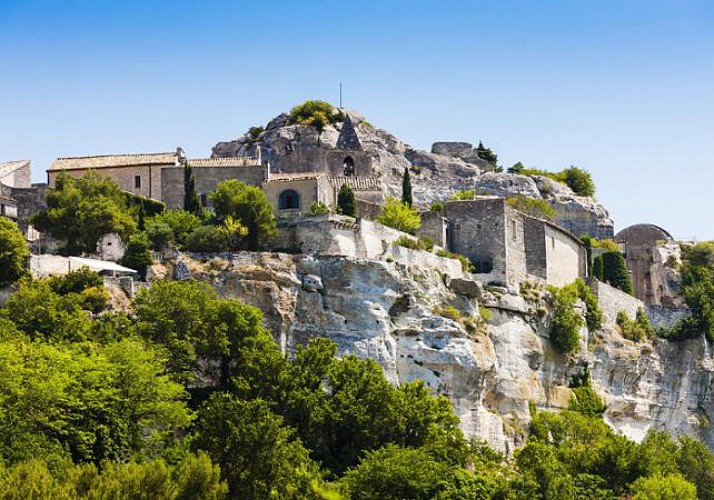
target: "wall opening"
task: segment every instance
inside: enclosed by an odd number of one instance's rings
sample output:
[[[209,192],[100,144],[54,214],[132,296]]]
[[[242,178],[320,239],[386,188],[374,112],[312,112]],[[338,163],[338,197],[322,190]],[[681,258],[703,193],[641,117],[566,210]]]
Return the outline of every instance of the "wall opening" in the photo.
[[[355,170],[354,161],[352,157],[348,156],[343,160],[343,171],[345,176],[354,176],[355,174]]]
[[[297,192],[293,190],[285,190],[279,195],[278,206],[279,209],[299,209],[300,207],[299,196]]]
[[[138,175],[134,177],[134,185],[135,189],[140,189],[141,187],[141,176],[138,176]]]

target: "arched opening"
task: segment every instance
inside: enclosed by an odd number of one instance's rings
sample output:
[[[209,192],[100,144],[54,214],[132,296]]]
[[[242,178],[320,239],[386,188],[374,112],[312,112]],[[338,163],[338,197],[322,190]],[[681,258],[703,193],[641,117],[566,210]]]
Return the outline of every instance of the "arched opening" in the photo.
[[[344,175],[347,176],[354,176],[355,174],[355,170],[353,157],[347,156],[343,161],[343,167]]]
[[[278,208],[282,210],[285,209],[300,209],[300,203],[299,196],[297,192],[293,190],[287,190],[282,192],[279,196],[278,204]]]

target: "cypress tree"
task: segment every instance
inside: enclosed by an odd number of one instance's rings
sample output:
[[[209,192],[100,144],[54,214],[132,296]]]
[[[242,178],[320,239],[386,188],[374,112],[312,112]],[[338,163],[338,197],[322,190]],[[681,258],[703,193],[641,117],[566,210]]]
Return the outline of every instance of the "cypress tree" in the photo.
[[[592,244],[592,239],[589,235],[585,234],[580,238],[584,245],[586,250],[586,255],[587,271],[586,275],[590,277],[594,275],[593,270]]]
[[[337,202],[339,211],[341,214],[354,217],[356,213],[356,204],[354,194],[351,188],[347,184],[343,184],[340,189]]]
[[[403,176],[402,189],[402,202],[406,204],[407,206],[412,207],[413,201],[412,188],[410,179],[410,175],[408,167],[405,167]]]
[[[615,287],[631,295],[634,294],[632,282],[624,259],[621,252],[615,251],[610,251],[602,254],[603,280]]]
[[[187,163],[184,168],[184,210],[200,216],[202,211],[199,197],[195,189],[195,180],[191,168]]]

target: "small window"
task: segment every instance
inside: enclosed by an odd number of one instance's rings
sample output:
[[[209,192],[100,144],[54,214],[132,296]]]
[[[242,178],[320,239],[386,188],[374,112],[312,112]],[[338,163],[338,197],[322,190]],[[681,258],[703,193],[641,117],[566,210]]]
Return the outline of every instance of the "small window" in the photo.
[[[279,195],[279,199],[278,208],[282,210],[285,209],[299,209],[300,207],[299,196],[297,192],[293,190],[286,190]]]
[[[6,215],[6,205],[2,204],[0,206],[0,215]]]
[[[200,196],[200,202],[203,207],[207,206],[207,194],[205,193],[201,193]]]
[[[134,177],[134,185],[135,189],[140,189],[141,187],[141,176],[138,175]]]
[[[512,238],[515,242],[517,239],[517,223],[514,219],[512,222]]]
[[[343,161],[343,168],[344,176],[354,176],[355,174],[355,168],[354,161],[352,157],[348,156]]]

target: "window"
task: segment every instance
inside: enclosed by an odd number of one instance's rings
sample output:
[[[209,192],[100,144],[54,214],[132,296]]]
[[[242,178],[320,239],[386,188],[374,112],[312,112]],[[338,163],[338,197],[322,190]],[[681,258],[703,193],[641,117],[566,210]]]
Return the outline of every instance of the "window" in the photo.
[[[6,215],[6,205],[2,204],[0,204],[0,215]]]
[[[298,193],[293,190],[287,190],[282,192],[279,196],[278,204],[278,208],[282,210],[285,209],[300,209],[299,197]]]
[[[515,242],[517,239],[517,222],[514,220],[512,220],[512,238]]]
[[[556,242],[556,241],[555,237],[551,237],[551,239],[552,247],[555,248]]]
[[[134,177],[134,185],[135,189],[140,189],[141,187],[141,176],[138,175]]]
[[[343,168],[344,176],[354,176],[355,174],[355,170],[354,161],[352,157],[348,156],[343,161]]]
[[[207,194],[205,193],[201,193],[200,196],[200,202],[203,207],[207,206]]]

